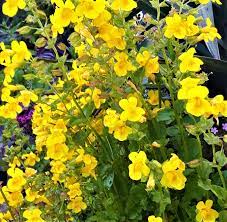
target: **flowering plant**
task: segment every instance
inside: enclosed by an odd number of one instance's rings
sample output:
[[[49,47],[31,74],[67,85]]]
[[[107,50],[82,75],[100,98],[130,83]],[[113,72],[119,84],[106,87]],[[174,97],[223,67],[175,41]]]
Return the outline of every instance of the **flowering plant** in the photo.
[[[6,203],[7,211],[0,213],[1,221],[25,221],[29,222],[56,221],[130,221],[169,222],[174,221],[225,222],[227,217],[227,192],[226,188],[227,174],[225,168],[227,160],[224,150],[225,136],[215,135],[211,132],[215,120],[227,116],[227,102],[221,94],[210,99],[208,88],[204,85],[208,77],[201,69],[203,61],[196,56],[196,44],[201,41],[211,41],[222,38],[208,18],[205,27],[199,27],[202,18],[197,16],[198,7],[192,8],[188,4],[193,1],[197,6],[210,2],[201,0],[183,2],[179,0],[174,1],[167,17],[161,18],[161,9],[167,5],[167,1],[151,0],[151,4],[157,13],[156,17],[147,16],[147,22],[154,26],[149,31],[132,20],[126,22],[127,15],[138,5],[135,0],[51,0],[49,7],[53,9],[51,15],[44,10],[40,10],[35,0],[6,0],[2,7],[3,14],[13,18],[20,9],[27,12],[26,24],[17,31],[24,37],[24,41],[12,41],[11,45],[0,44],[0,64],[4,66],[1,91],[0,122],[4,127],[3,137],[5,141],[14,136],[14,141],[6,146],[5,160],[8,166],[7,172],[9,177],[6,185],[1,187],[0,204]],[[36,57],[35,52],[29,50],[25,41],[29,41],[31,37],[35,38],[35,47],[45,48],[54,53],[54,59],[49,61]],[[139,32],[144,32],[145,37],[151,39],[151,44],[140,48],[136,47],[140,40]],[[63,36],[68,36],[67,42],[61,41]],[[16,81],[16,75],[21,75],[21,81]],[[24,122],[28,126],[29,130],[24,130]]]

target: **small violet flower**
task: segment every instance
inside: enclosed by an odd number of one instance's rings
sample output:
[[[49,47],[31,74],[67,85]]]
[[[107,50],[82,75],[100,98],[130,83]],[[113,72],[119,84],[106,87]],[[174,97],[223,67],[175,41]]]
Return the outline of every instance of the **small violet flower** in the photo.
[[[227,123],[223,123],[222,125],[222,129],[225,131],[227,131]]]
[[[215,136],[218,132],[218,129],[216,127],[212,127],[211,130],[211,131]]]

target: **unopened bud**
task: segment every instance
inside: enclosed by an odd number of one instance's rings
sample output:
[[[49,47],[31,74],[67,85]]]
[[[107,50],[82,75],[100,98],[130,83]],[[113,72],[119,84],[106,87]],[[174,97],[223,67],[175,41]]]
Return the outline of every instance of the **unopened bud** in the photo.
[[[147,182],[146,189],[148,191],[150,191],[154,189],[155,185],[155,181],[153,173],[151,173]]]
[[[152,147],[156,148],[160,148],[161,146],[158,142],[154,141],[151,145],[152,145]]]
[[[189,162],[188,161],[188,165],[190,168],[194,168],[199,166],[200,162],[200,160],[198,159],[194,159],[196,160],[193,160]]]

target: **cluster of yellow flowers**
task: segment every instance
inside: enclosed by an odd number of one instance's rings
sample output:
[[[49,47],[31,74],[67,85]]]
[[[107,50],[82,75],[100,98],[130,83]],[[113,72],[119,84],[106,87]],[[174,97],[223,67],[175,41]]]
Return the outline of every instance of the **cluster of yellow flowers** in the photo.
[[[186,108],[187,112],[195,116],[203,116],[208,117],[212,114],[214,117],[218,117],[220,115],[227,117],[227,102],[222,95],[218,95],[213,98],[208,98],[209,91],[207,87],[199,85],[201,81],[201,79],[199,78],[195,78],[187,77],[180,82],[181,86],[181,88],[178,92],[178,99],[181,100],[187,100]]]
[[[180,39],[191,38],[195,36],[195,40],[197,41],[201,41],[203,40],[207,42],[210,41],[214,41],[215,37],[216,38],[220,39],[221,37],[218,33],[216,28],[212,27],[212,23],[208,17],[206,21],[207,24],[208,25],[202,28],[199,28],[199,26],[195,24],[197,20],[193,15],[190,15],[186,17],[186,18],[181,15],[180,15],[176,13],[175,12],[173,16],[166,17],[166,27],[165,34],[164,32],[165,37],[170,38],[174,37],[178,39]]]
[[[184,162],[182,162],[176,154],[172,154],[172,156],[170,160],[166,161],[161,165],[160,163],[156,162],[157,166],[162,168],[163,175],[161,180],[161,184],[163,187],[167,187],[172,189],[181,190],[185,187],[186,178],[183,174],[184,169],[185,171],[185,166]],[[149,163],[145,152],[144,151],[140,151],[139,153],[135,152],[131,152],[129,155],[129,159],[133,162],[129,165],[129,175],[131,179],[135,180],[139,180],[148,178],[150,172]],[[152,183],[151,182],[151,178],[153,181],[153,174],[151,171],[151,175],[149,178],[148,184]],[[152,182],[154,183],[153,187],[153,189],[155,185],[155,181]]]
[[[127,99],[123,99],[119,101],[119,105],[123,110],[121,114],[119,114],[114,110],[109,109],[106,111],[106,115],[104,117],[104,126],[108,127],[109,129],[109,133],[113,133],[115,138],[121,141],[127,140],[128,136],[128,135],[132,133],[132,128],[131,128],[126,125],[126,121],[135,122],[143,122],[147,119],[144,117],[145,111],[144,109],[138,106],[138,99],[132,96]]]
[[[162,174],[160,182],[162,186],[171,189],[180,190],[184,189],[187,180],[183,173],[185,169],[185,163],[181,160],[179,158],[176,154],[172,154],[171,158],[162,164],[156,161],[154,161],[156,168],[162,169]],[[155,180],[154,174],[150,168],[150,163],[145,152],[143,150],[138,152],[132,152],[129,154],[129,158],[132,162],[129,166],[129,177],[133,180],[138,180],[147,181],[147,191],[155,189],[155,186],[158,181]],[[213,200],[207,200],[205,204],[202,200],[196,205],[197,211],[196,221],[201,222],[215,221],[219,217],[219,213],[215,210],[211,208],[213,203]],[[163,221],[161,217],[149,216],[148,218],[148,222],[161,222]]]
[[[155,79],[155,78],[154,74],[159,73],[160,67],[159,63],[158,62],[158,57],[152,57],[150,53],[146,50],[141,53],[138,53],[137,58],[136,56],[136,61],[141,65],[139,66],[144,67],[145,71],[145,75],[149,78],[154,81]]]
[[[29,60],[31,58],[31,54],[26,45],[23,41],[19,42],[14,40],[11,44],[11,49],[7,49],[3,42],[0,43],[0,47],[2,51],[0,53],[0,64],[5,66],[4,71],[5,76],[3,84],[1,99],[3,102],[7,102],[4,105],[0,106],[0,116],[7,118],[15,119],[18,113],[22,111],[21,103],[26,107],[32,102],[36,102],[39,98],[32,92],[27,90],[24,86],[20,85],[14,85],[10,84],[12,81],[15,74],[16,69],[21,66],[24,62]],[[10,95],[13,94],[17,91],[20,91],[20,95],[15,98]]]
[[[196,221],[199,222],[208,222],[212,221],[214,222],[219,217],[219,213],[215,210],[211,208],[213,204],[213,201],[211,200],[207,200],[205,203],[202,201],[199,202],[196,207],[197,209]],[[161,222],[163,221],[161,217],[149,216],[148,218],[148,222]]]
[[[16,156],[13,161],[10,165],[10,167],[7,172],[10,177],[11,177],[8,181],[6,186],[2,187],[2,194],[0,194],[0,204],[4,203],[6,198],[8,205],[12,208],[16,208],[22,205],[25,200],[31,202],[35,201],[36,198],[36,204],[43,202],[49,203],[48,202],[44,195],[38,195],[32,191],[30,187],[26,185],[27,183],[28,178],[32,176],[37,172],[33,169],[28,167],[29,165],[33,165],[35,161],[31,160],[31,162],[26,162],[27,166],[24,173],[20,168],[21,164],[18,158]],[[35,220],[40,222],[44,221],[41,217],[41,211],[38,209],[32,209],[30,210],[25,210],[23,213],[23,217],[27,219],[26,221],[33,221]],[[2,221],[10,221],[14,219],[12,214],[11,216],[11,212],[7,212],[5,213],[1,213],[1,217]],[[24,199],[23,191],[24,193],[24,188],[26,193],[26,197]],[[34,210],[34,214],[29,212]],[[32,160],[35,157],[31,157]],[[24,187],[27,186],[27,188]]]

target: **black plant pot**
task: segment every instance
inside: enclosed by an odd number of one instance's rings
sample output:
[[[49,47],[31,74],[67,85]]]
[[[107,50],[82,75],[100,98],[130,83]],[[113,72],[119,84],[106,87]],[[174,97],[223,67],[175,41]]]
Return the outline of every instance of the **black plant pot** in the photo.
[[[203,60],[204,64],[202,68],[203,70],[204,71],[209,74],[209,80],[207,83],[207,87],[209,88],[210,92],[210,97],[213,97],[219,94],[222,94],[227,100],[227,61],[219,60],[218,60],[211,58],[200,56],[198,57],[201,58]]]

